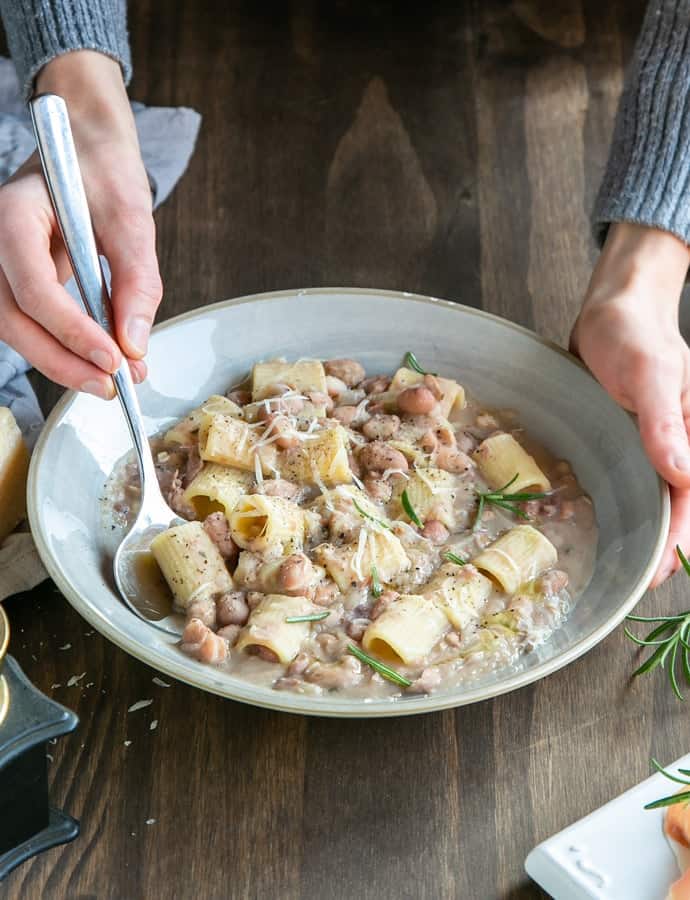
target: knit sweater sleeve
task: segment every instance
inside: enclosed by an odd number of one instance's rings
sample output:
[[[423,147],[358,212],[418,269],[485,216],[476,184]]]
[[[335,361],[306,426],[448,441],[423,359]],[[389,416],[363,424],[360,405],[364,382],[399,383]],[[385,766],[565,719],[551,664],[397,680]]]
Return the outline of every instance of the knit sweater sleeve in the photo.
[[[593,224],[598,238],[602,239],[611,222],[633,222],[669,231],[690,245],[690,0],[650,0],[618,110],[610,155],[595,206]]]
[[[8,42],[25,99],[29,98],[33,90],[34,80],[40,69],[54,57],[74,50],[87,49],[99,51],[120,62],[126,84],[131,76],[131,61],[126,22],[126,0],[0,0],[0,12],[5,28]]]

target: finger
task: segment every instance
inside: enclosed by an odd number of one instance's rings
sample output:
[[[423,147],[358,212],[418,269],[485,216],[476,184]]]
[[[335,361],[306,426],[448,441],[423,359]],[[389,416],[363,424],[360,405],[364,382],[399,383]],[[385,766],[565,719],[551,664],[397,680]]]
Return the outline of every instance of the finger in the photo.
[[[135,384],[140,384],[145,380],[147,373],[147,368],[146,363],[142,360],[128,360],[129,368]]]
[[[51,254],[59,283],[64,285],[73,275],[71,264],[65,248],[64,243],[60,234],[56,234],[52,236],[51,245]]]
[[[30,214],[22,204],[21,212],[25,226],[19,229],[11,224],[0,224],[0,264],[18,306],[25,315],[34,320],[68,350],[108,372],[115,372],[121,361],[121,352],[113,340],[78,305],[59,282],[54,262],[50,254],[50,238],[45,229],[45,224],[35,215]],[[2,212],[8,212],[6,203]]]
[[[149,334],[162,294],[162,289],[155,247],[155,225],[149,208],[121,209],[98,235],[102,251],[108,260],[111,270],[111,292],[118,342],[127,356],[135,359],[143,357],[147,350]]]
[[[671,488],[671,521],[669,535],[666,547],[657,571],[650,585],[653,588],[658,586],[680,568],[680,562],[675,549],[677,544],[686,551],[690,550],[690,490]]]
[[[644,379],[641,379],[636,403],[639,428],[643,444],[650,460],[656,469],[670,484],[683,488],[690,488],[690,445],[680,400],[681,390],[679,380],[650,371]]]
[[[87,362],[80,357],[70,352],[59,342],[32,319],[19,310],[8,295],[6,288],[0,287],[0,335],[36,368],[53,381],[73,389],[84,391],[105,399],[110,399],[115,395],[112,379],[99,368]]]

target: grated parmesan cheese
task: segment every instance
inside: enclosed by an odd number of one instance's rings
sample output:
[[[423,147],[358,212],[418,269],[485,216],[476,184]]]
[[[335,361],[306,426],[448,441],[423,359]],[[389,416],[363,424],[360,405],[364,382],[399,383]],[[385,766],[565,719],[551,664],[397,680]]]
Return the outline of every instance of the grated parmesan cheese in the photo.
[[[264,480],[263,477],[261,461],[260,457],[258,453],[255,448],[254,453],[254,469],[256,481],[258,486],[263,487]]]
[[[361,582],[363,578],[361,567],[363,560],[363,556],[369,536],[369,532],[363,524],[359,533],[357,550],[351,564],[354,572]]]
[[[390,469],[386,469],[382,474],[382,480],[386,480],[390,476],[395,474],[403,476],[405,479],[409,480],[409,476],[406,472],[401,469],[392,468]]]

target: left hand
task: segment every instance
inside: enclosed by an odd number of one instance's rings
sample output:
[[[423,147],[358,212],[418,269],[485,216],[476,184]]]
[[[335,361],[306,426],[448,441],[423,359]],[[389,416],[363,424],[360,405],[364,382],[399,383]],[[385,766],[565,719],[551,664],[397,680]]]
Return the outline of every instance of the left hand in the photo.
[[[674,546],[690,547],[690,350],[680,333],[678,323],[678,304],[690,261],[690,249],[675,236],[659,230],[629,223],[612,224],[592,277],[582,309],[571,334],[571,350],[579,355],[600,383],[620,406],[636,414],[643,445],[653,466],[670,485],[672,509],[669,539],[651,587],[656,587],[680,567]]]

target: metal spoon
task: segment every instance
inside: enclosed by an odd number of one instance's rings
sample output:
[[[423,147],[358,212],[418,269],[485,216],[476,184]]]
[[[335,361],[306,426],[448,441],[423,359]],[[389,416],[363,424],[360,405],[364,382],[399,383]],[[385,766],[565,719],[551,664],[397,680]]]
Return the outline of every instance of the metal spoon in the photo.
[[[109,291],[101,267],[66,105],[60,96],[44,93],[33,99],[29,105],[41,163],[56,216],[79,290],[88,314],[114,339]],[[166,504],[160,490],[144,424],[127,361],[123,361],[112,380],[131,434],[141,478],[141,507],[133,525],[119,547],[114,559],[114,577],[123,601],[136,615],[163,631],[177,635],[182,631],[181,617],[173,614],[169,590],[165,585],[149,549],[152,538],[163,529],[185,522]]]

